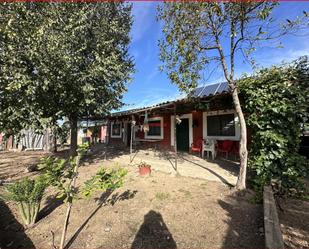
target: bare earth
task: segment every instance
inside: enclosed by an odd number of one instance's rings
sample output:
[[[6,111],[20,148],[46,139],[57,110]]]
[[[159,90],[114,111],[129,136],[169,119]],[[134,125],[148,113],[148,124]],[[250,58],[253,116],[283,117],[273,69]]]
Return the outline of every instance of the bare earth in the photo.
[[[70,248],[191,248],[264,248],[263,219],[262,206],[249,202],[251,196],[241,197],[236,197],[230,187],[223,183],[188,177],[175,177],[169,174],[157,171],[153,171],[150,177],[139,177],[136,166],[129,166],[124,160],[121,164],[129,169],[124,186],[109,195],[98,193],[95,198],[78,200],[74,201],[68,232],[67,242]],[[34,227],[25,229],[20,225],[16,205],[0,201],[1,208],[0,221],[0,248],[51,248],[52,242],[52,231],[54,235],[55,245],[59,245],[61,231],[66,209],[66,205],[59,202],[53,202],[53,192],[51,188],[46,195],[40,215],[40,219]],[[7,158],[13,158],[17,165],[19,176],[24,176],[23,162],[29,163],[30,158],[37,162],[35,158],[43,155],[37,152],[24,152],[20,154],[16,152],[0,152],[0,172],[3,164]],[[100,166],[109,167],[114,165],[114,161],[101,159],[92,161],[81,167],[78,181],[79,185],[93,175]],[[12,161],[11,163],[15,168],[16,164]],[[18,179],[18,174],[13,177]],[[26,153],[27,161],[24,154]]]
[[[285,244],[289,248],[309,248],[309,202],[300,200],[292,199],[284,200],[280,201],[281,208],[284,210],[279,211],[279,220],[281,224],[281,228]]]

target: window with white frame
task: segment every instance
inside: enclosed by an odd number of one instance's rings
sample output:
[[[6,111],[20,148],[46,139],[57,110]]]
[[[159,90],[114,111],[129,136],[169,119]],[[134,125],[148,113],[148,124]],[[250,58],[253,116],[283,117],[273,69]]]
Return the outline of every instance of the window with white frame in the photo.
[[[235,119],[234,114],[223,114],[221,115],[215,115],[207,116],[207,136],[235,136]]]
[[[121,138],[121,132],[122,126],[121,128],[121,123],[111,123],[111,137],[114,138]]]
[[[163,139],[163,117],[158,117],[154,118],[149,118],[148,121],[149,129],[146,133],[145,131],[145,138],[148,139]]]

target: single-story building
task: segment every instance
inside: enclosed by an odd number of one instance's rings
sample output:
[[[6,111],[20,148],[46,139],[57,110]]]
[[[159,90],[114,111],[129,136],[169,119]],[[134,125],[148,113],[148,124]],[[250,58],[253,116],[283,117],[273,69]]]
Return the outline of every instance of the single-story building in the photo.
[[[85,120],[81,122],[80,121],[78,132],[78,144],[82,144],[84,141],[88,141],[92,144],[99,143],[106,143],[107,141],[107,124],[103,121],[89,121]]]
[[[130,146],[131,140],[133,144],[141,143],[144,146],[149,146],[164,149],[173,150],[176,141],[177,151],[190,151],[192,146],[199,143],[203,139],[210,139],[218,141],[228,140],[234,142],[237,147],[240,139],[240,128],[237,115],[233,107],[232,99],[227,82],[223,82],[196,88],[191,97],[165,102],[152,106],[113,113],[108,118],[108,130],[109,144],[117,144]]]

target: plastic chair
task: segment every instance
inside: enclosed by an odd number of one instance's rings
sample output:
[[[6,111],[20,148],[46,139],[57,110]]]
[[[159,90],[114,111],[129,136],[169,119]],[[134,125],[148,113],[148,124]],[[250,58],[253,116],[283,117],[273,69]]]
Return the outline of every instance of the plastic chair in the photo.
[[[214,160],[216,156],[216,140],[210,139],[206,139],[204,143],[204,146],[202,156],[204,159],[204,154],[206,150],[206,154],[208,158],[208,152],[211,152],[212,158],[212,160]]]
[[[224,140],[222,141],[218,141],[218,145],[217,150],[218,153],[225,153],[226,160],[228,158],[228,154],[232,151],[234,143],[233,141],[229,140]]]
[[[194,141],[191,145],[191,153],[197,152],[201,155],[199,156],[202,156],[203,146],[203,139],[198,139],[194,144]]]

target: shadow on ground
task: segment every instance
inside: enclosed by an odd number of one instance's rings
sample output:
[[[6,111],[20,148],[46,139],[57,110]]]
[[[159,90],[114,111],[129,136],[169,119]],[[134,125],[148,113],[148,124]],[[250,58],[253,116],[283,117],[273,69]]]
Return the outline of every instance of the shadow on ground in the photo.
[[[87,156],[84,161],[84,162],[88,164],[95,163],[101,160],[111,160],[119,157],[125,155],[130,155],[130,151],[128,147],[119,145],[120,146],[100,144],[96,144],[98,145],[93,146],[91,155]],[[178,152],[177,156],[177,160],[179,164],[189,162],[192,167],[197,167],[202,168],[206,170],[220,179],[220,181],[229,186],[232,186],[226,179],[217,173],[209,167],[207,167],[207,163],[203,164],[200,160],[194,160],[197,159],[201,159],[190,154],[183,152]],[[210,163],[214,163],[231,174],[237,176],[239,172],[239,166],[238,162],[230,160],[223,159],[219,159],[213,160],[207,159]],[[154,153],[154,156],[160,159],[168,161],[175,170],[175,155],[173,152],[166,150],[155,149],[151,148]],[[131,156],[131,160],[132,162],[138,153],[139,153],[140,149],[144,150],[148,148],[140,146],[135,147]]]
[[[228,229],[226,233],[222,248],[264,248],[265,246],[264,242],[263,223],[263,208],[261,204],[254,204],[250,203],[251,198],[252,200],[253,195],[246,191],[240,194],[238,193],[234,193],[226,199],[222,199],[218,200],[219,205],[226,211],[228,215],[228,219],[225,221],[228,225]]]
[[[55,195],[49,196],[47,197],[45,206],[40,210],[38,216],[38,220],[40,220],[47,216],[51,213],[57,208],[64,203],[63,201],[65,197],[59,198],[57,198],[57,194]]]
[[[285,243],[287,247],[292,248],[309,248],[309,202],[304,200],[294,199],[280,199],[279,203],[280,203],[281,210],[278,208],[279,221],[283,227],[281,227],[283,234]]]
[[[144,217],[144,221],[139,229],[131,246],[132,249],[151,249],[156,248],[173,249],[177,248],[176,242],[174,240],[172,235],[168,229],[163,219],[162,215],[158,212],[151,210]]]
[[[25,248],[29,249],[31,248],[35,248],[35,247],[30,238],[25,234],[24,227],[17,221],[7,205],[0,198],[0,211],[1,209],[0,216],[0,247],[1,249],[10,248]]]
[[[118,202],[125,200],[133,199],[137,192],[136,190],[132,191],[131,190],[127,190],[122,193],[116,193],[112,195],[113,191],[109,190],[104,193],[98,198],[96,198],[98,205],[85,220],[81,225],[75,232],[69,240],[65,246],[66,249],[68,249],[74,242],[78,236],[82,231],[84,228],[100,209],[102,206],[109,205],[114,205]]]

